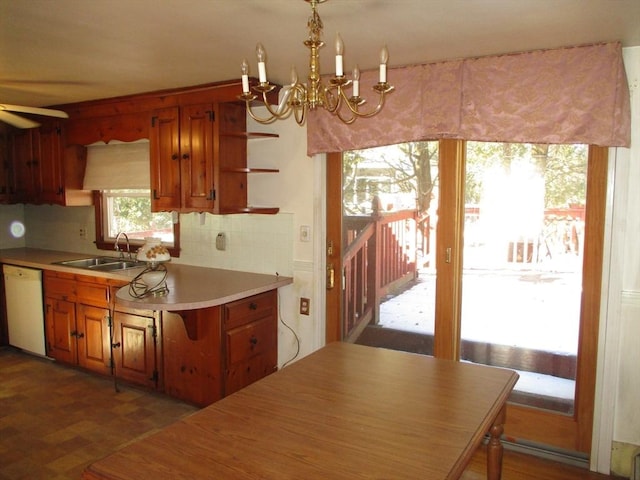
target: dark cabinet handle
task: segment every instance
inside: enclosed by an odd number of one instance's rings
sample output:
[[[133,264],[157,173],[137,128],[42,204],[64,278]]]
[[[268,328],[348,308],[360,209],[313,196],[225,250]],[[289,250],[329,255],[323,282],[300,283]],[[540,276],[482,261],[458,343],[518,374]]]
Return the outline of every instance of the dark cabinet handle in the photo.
[[[256,303],[252,302],[249,305],[249,309],[252,310],[257,310],[258,307]]]
[[[78,338],[84,338],[84,333],[77,333],[76,336]]]
[[[250,339],[250,343],[253,345],[256,345],[258,343],[258,339],[254,336],[253,335]]]
[[[174,153],[173,155],[172,153],[171,159],[174,160],[178,160],[179,157],[178,154]]]
[[[182,158],[186,160],[187,159],[189,159],[189,154],[185,153],[182,156]]]
[[[112,343],[112,348],[119,348],[121,345],[121,343],[119,342],[115,343]]]
[[[78,334],[77,331],[73,330],[72,332],[71,330],[70,336],[73,337],[77,337]]]

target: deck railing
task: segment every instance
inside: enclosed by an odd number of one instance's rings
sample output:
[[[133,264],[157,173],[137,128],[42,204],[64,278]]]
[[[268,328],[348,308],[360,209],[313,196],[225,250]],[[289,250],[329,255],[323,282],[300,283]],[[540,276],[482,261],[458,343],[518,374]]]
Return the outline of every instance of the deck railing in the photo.
[[[346,249],[343,259],[343,338],[348,341],[357,337],[367,324],[378,319],[380,301],[389,293],[403,284],[416,278],[417,272],[418,230],[417,222],[418,218],[417,210],[403,210],[390,213],[375,212],[369,216],[344,216],[344,229]]]

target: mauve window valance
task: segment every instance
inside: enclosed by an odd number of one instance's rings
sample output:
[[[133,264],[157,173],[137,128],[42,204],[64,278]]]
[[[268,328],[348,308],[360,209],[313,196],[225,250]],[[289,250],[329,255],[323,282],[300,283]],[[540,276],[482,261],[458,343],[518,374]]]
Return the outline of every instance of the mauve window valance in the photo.
[[[308,118],[308,154],[343,151],[413,141],[453,138],[481,141],[544,143],[579,143],[606,146],[630,146],[630,99],[620,42],[468,59],[390,69],[389,80],[397,89],[389,96],[384,109],[374,118],[357,120],[353,125],[345,125],[322,109],[312,112]],[[377,72],[367,71],[361,75],[361,94],[366,97],[368,87],[377,81]],[[368,104],[377,101],[372,96]]]

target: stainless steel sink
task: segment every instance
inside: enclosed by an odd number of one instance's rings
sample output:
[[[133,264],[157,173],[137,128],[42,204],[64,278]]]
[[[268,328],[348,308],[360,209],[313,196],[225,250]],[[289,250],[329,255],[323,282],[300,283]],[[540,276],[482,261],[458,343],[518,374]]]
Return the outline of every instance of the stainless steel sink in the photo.
[[[112,271],[123,270],[146,266],[145,262],[141,262],[134,260],[126,260],[113,257],[107,257],[100,256],[96,257],[93,257],[55,262],[53,263],[55,264],[78,268],[100,271]]]
[[[87,267],[92,270],[107,271],[124,270],[132,268],[142,267],[146,265],[146,263],[133,260],[121,260],[116,262],[108,263],[101,264]]]

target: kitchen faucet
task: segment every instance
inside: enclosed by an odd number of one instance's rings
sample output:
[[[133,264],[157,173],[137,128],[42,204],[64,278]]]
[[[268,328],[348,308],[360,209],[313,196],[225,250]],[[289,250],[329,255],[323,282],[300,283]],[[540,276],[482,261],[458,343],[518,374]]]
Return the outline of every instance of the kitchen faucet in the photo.
[[[124,258],[124,254],[119,247],[118,243],[121,236],[125,236],[124,237],[126,241],[126,245],[128,257],[130,259],[132,258],[130,250],[130,245],[129,240],[127,234],[123,232],[119,232],[116,237],[114,245],[114,249],[119,253],[119,258]]]

